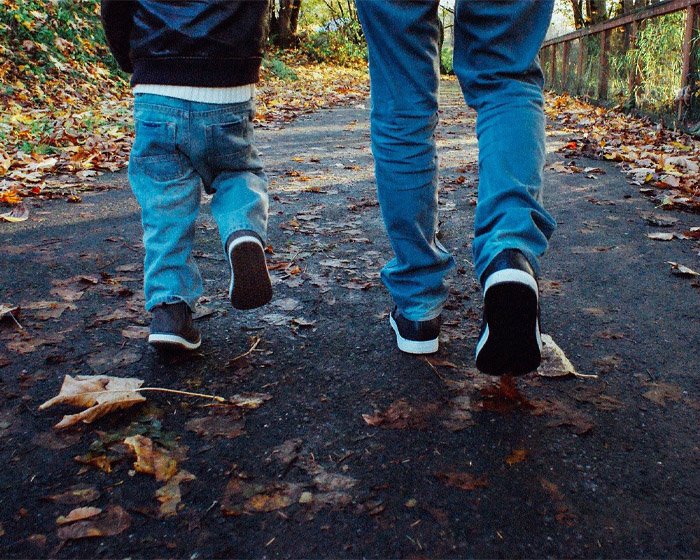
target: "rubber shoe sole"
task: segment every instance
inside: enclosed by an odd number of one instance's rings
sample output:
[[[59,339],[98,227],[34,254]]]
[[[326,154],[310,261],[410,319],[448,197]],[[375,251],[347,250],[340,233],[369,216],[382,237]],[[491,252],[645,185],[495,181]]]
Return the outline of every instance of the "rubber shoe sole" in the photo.
[[[496,375],[508,374],[521,375],[534,371],[540,363],[542,346],[539,322],[537,285],[535,280],[525,272],[514,270],[506,270],[495,273],[492,283],[487,282],[484,300],[485,318],[485,325],[477,347],[476,356],[477,369],[487,374]]]
[[[416,341],[403,338],[400,333],[397,325],[392,315],[389,315],[390,325],[396,336],[397,345],[400,350],[406,353],[419,355],[424,354],[431,354],[437,352],[439,348],[439,338],[423,341]]]
[[[170,353],[182,352],[194,350],[200,347],[201,343],[201,338],[195,342],[192,342],[180,336],[173,334],[165,334],[155,333],[149,335],[148,342],[152,346],[159,352]]]
[[[272,298],[272,285],[266,264],[263,245],[255,236],[243,236],[233,240],[228,248],[231,271],[231,281],[229,289],[229,298],[234,308],[242,310],[255,309],[268,303]]]

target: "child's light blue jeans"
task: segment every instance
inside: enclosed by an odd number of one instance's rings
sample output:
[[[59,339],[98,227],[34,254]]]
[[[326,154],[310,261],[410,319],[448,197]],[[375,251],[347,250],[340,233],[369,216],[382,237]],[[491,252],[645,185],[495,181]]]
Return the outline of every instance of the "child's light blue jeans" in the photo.
[[[129,178],[132,189],[141,207],[145,249],[144,282],[146,309],[151,310],[158,304],[185,301],[192,309],[202,292],[202,280],[197,266],[191,254],[195,235],[195,222],[200,206],[201,187],[212,196],[211,209],[224,245],[232,232],[244,229],[254,231],[265,241],[268,210],[267,180],[258,154],[253,145],[253,124],[254,110],[252,101],[227,105],[199,103],[151,94],[136,94],[134,112],[136,133],[129,163]]]
[[[455,262],[436,240],[437,218],[438,164],[434,132],[438,119],[439,52],[438,0],[357,0],[358,11],[369,48],[372,103],[371,130],[378,196],[384,220],[395,256],[382,270],[382,278],[402,314],[410,320],[428,320],[440,314],[447,295],[445,277]],[[505,248],[520,249],[538,272],[538,257],[544,253],[556,224],[542,206],[542,177],[545,153],[545,140],[542,90],[543,79],[537,55],[550,21],[554,0],[456,0],[454,67],[467,103],[477,111],[477,135],[479,147],[479,191],[473,247],[474,266],[479,279],[493,258]]]

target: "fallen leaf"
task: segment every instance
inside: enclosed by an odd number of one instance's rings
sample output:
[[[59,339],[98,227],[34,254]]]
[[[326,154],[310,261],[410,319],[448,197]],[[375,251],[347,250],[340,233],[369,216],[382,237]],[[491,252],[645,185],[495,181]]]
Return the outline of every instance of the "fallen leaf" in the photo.
[[[82,484],[72,486],[61,493],[48,496],[41,498],[44,500],[66,505],[73,505],[89,503],[98,499],[101,495],[99,491],[93,486]]]
[[[564,402],[552,399],[538,402],[533,414],[537,415],[550,414],[556,418],[547,423],[547,427],[552,427],[569,426],[578,435],[583,435],[588,433],[596,427],[595,423],[587,414],[573,408]]]
[[[567,357],[563,351],[554,341],[550,335],[542,334],[541,337],[543,347],[542,356],[542,361],[536,372],[537,375],[544,377],[559,377],[571,375],[576,376],[581,376]]]
[[[652,387],[641,396],[661,406],[665,406],[667,399],[676,402],[683,400],[683,392],[681,388],[675,385],[670,384],[663,382],[658,383],[645,383],[645,387]]]
[[[69,303],[54,301],[43,301],[41,302],[36,302],[25,305],[24,308],[31,311],[37,311],[34,314],[38,319],[44,321],[50,319],[60,318],[64,311],[68,309],[74,309],[76,308]]]
[[[183,482],[191,481],[197,478],[193,475],[185,470],[181,470],[176,474],[162,487],[157,490],[155,495],[157,500],[162,503],[159,510],[161,519],[177,515],[178,508],[181,502],[182,496],[180,485]]]
[[[177,472],[177,461],[164,449],[155,444],[150,438],[138,435],[125,438],[124,442],[137,457],[133,467],[136,471],[148,474],[153,474],[157,481],[166,482],[172,478]]]
[[[385,412],[378,412],[374,415],[364,414],[362,416],[364,420],[368,425],[381,427],[387,429],[425,429],[428,425],[428,419],[435,415],[442,407],[436,403],[430,404],[410,405],[406,400],[402,399],[394,402]]]
[[[73,510],[66,516],[59,516],[56,520],[56,524],[62,525],[94,517],[102,513],[102,509],[94,507],[81,507]]]
[[[272,397],[271,395],[264,393],[244,393],[233,395],[228,401],[229,403],[237,407],[247,409],[257,409],[265,402],[269,401]]]
[[[76,433],[54,432],[43,432],[35,435],[32,439],[33,444],[46,449],[56,450],[60,450],[68,448],[79,442],[81,435]]]
[[[55,427],[60,428],[68,427],[80,422],[89,423],[109,413],[119,409],[126,408],[146,400],[137,390],[143,385],[143,380],[136,378],[119,378],[107,376],[79,376],[73,377],[66,375],[62,386],[58,395],[39,406],[39,410],[43,410],[57,404],[69,404],[82,407],[87,407],[87,409],[77,414],[65,416]]]
[[[301,485],[290,483],[255,484],[242,481],[237,478],[232,478],[227,485],[221,508],[224,515],[240,515],[246,513],[261,513],[275,511],[286,508],[297,502],[303,491]]]
[[[502,375],[497,386],[488,387],[481,390],[481,394],[484,399],[481,404],[482,409],[497,412],[509,412],[521,407],[530,409],[534,408],[534,404],[521,393],[516,386],[514,377],[509,375]]]
[[[509,465],[513,465],[522,462],[528,458],[531,452],[523,448],[518,448],[512,452],[512,454],[507,457],[504,461]]]
[[[185,429],[193,432],[200,436],[208,438],[223,437],[231,440],[244,434],[245,422],[234,416],[208,416],[206,417],[192,419],[185,424]]]
[[[668,261],[671,266],[671,270],[672,274],[682,277],[691,277],[700,276],[700,273],[697,272],[683,265],[674,262]]]
[[[17,204],[9,213],[0,214],[0,219],[5,221],[14,223],[26,221],[29,217],[29,209],[27,205],[23,204]]]
[[[670,241],[674,239],[675,235],[674,233],[662,232],[655,232],[651,233],[646,233],[646,237],[653,240],[664,241]]]
[[[121,330],[121,333],[124,338],[135,340],[140,340],[145,339],[148,337],[150,329],[147,327],[135,326],[133,325]]]
[[[57,532],[57,537],[63,541],[74,539],[79,539],[93,537],[108,537],[117,535],[123,532],[131,526],[131,519],[127,512],[119,506],[110,506],[105,513],[101,515],[98,519],[79,521],[70,525],[60,527]]]
[[[350,489],[356,485],[357,480],[351,477],[344,475],[329,473],[322,471],[314,477],[313,481],[317,488],[323,492],[328,492],[345,491]]]
[[[670,227],[678,222],[678,218],[673,217],[649,212],[645,212],[640,215],[650,224],[657,227]]]
[[[473,425],[472,415],[473,407],[470,396],[466,394],[456,396],[450,400],[442,422],[443,426],[451,432],[459,431]]]
[[[448,486],[467,491],[471,491],[479,487],[487,487],[488,483],[487,478],[484,476],[477,478],[468,473],[464,473],[451,471],[452,472],[439,472],[434,475]]]
[[[124,367],[137,362],[141,360],[142,355],[139,351],[125,349],[116,352],[108,349],[91,355],[85,359],[88,364],[96,374],[101,375],[120,367]]]

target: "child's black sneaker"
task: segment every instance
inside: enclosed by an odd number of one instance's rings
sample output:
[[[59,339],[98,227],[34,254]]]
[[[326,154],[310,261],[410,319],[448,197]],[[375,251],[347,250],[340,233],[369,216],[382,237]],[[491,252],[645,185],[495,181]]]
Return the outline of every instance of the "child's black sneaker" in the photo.
[[[480,371],[493,375],[511,374],[520,375],[534,371],[540,363],[542,347],[540,328],[538,286],[533,269],[523,254],[519,250],[509,249],[500,253],[492,262],[482,276],[481,281],[484,288],[484,306],[482,327],[476,351],[476,365]]]
[[[153,309],[153,315],[148,342],[160,352],[178,352],[194,350],[200,346],[201,340],[198,330],[194,327],[191,310],[184,301],[171,304],[161,304]]]
[[[248,230],[241,230],[230,235],[226,244],[226,249],[231,269],[231,278],[229,290],[229,298],[234,308],[244,310],[254,309],[268,303],[272,297],[272,288],[271,281],[266,264],[263,244],[260,238],[255,232]]]
[[[441,322],[441,316],[425,321],[412,321],[404,317],[400,312],[396,306],[390,315],[390,323],[391,327],[395,333],[398,347],[401,351],[412,354],[428,354],[437,352],[439,347],[439,338]]]

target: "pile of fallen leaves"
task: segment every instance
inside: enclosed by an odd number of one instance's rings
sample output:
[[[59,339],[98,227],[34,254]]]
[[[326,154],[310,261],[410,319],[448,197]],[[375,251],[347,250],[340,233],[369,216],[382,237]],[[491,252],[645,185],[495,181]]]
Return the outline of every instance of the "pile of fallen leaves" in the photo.
[[[73,201],[80,201],[79,193],[98,173],[120,169],[126,159],[130,145],[131,127],[128,117],[129,109],[128,83],[112,66],[99,22],[99,4],[96,0],[53,2],[42,0],[0,0],[0,60],[0,82],[4,85],[0,91],[0,202],[17,205],[26,196],[68,196]]]
[[[370,93],[366,67],[353,68],[336,66],[326,63],[307,63],[292,66],[296,80],[291,81],[278,78],[263,67],[263,79],[257,88],[257,120],[262,128],[278,128],[284,123],[301,115],[313,112],[319,109],[332,107],[363,99]]]
[[[45,0],[0,0],[0,178],[0,206],[18,205],[26,197],[61,198],[80,203],[80,192],[95,189],[94,179],[105,171],[116,171],[126,166],[133,138],[132,99],[127,76],[118,72],[106,46],[99,19],[99,4],[98,0],[52,2]],[[258,121],[261,126],[276,128],[302,114],[365,97],[368,92],[366,69],[336,67],[331,65],[295,64],[291,55],[287,59],[293,79],[281,79],[265,69],[258,96]],[[5,215],[15,222],[26,218],[26,211]]]
[[[548,117],[559,124],[571,135],[560,151],[571,157],[584,157],[618,162],[624,172],[628,174],[631,183],[639,186],[642,193],[651,197],[662,207],[667,209],[678,208],[700,212],[700,139],[684,133],[667,129],[661,124],[654,124],[645,119],[635,118],[618,110],[596,107],[566,95],[549,95],[546,104]],[[567,172],[586,172],[576,166],[567,165]]]

